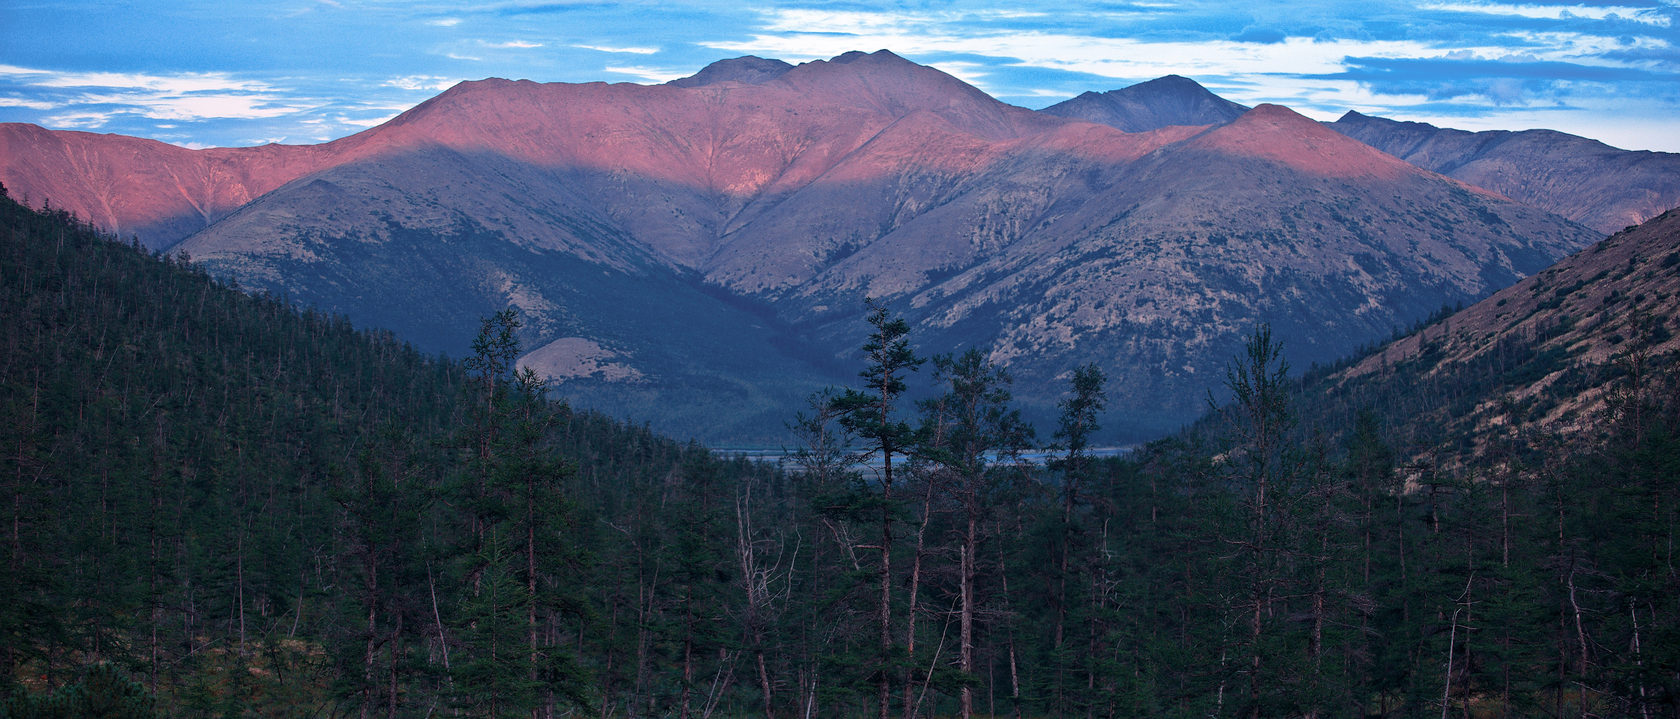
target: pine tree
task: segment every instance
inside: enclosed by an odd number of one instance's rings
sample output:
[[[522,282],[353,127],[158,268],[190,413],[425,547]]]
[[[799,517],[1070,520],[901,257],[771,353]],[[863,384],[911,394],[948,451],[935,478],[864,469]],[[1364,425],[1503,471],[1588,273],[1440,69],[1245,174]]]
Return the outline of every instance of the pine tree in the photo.
[[[1004,485],[1006,473],[1018,469],[1019,453],[1032,443],[1032,430],[1021,418],[1018,410],[1009,408],[1011,378],[1005,369],[989,363],[979,351],[972,349],[955,358],[945,354],[934,358],[937,380],[946,387],[943,395],[924,404],[924,446],[918,453],[941,468],[939,481],[947,485],[959,508],[959,521],[955,530],[959,537],[959,636],[958,667],[963,679],[959,692],[959,714],[966,719],[974,714],[976,619],[982,602],[977,588],[983,533],[989,525],[989,512]]]
[[[864,381],[864,390],[848,389],[834,401],[842,423],[854,435],[868,442],[872,454],[879,456],[882,463],[878,498],[880,531],[878,572],[879,596],[876,612],[879,632],[876,676],[879,719],[888,719],[890,678],[897,654],[891,632],[893,527],[896,504],[894,494],[894,457],[903,455],[913,444],[914,434],[909,424],[897,416],[896,401],[906,391],[905,375],[918,369],[924,360],[915,354],[908,341],[909,325],[902,318],[896,317],[879,301],[870,299],[868,320],[872,330],[862,350],[869,364],[858,374]]]

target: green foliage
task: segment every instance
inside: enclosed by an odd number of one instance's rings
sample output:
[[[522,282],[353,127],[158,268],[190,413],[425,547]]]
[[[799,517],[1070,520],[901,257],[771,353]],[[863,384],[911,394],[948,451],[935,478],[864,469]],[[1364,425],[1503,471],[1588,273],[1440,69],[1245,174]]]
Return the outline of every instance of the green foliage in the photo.
[[[902,454],[911,445],[914,435],[909,423],[894,416],[896,400],[907,390],[906,375],[917,370],[925,360],[915,354],[908,341],[909,325],[903,318],[894,316],[883,304],[870,299],[868,321],[872,330],[862,350],[868,363],[858,376],[864,380],[864,390],[847,389],[833,400],[842,425],[856,437],[866,440],[889,467],[893,455]],[[885,480],[890,484],[890,474]]]
[[[1054,440],[1063,450],[1047,467],[1015,460],[1034,438],[1011,403],[1009,374],[976,351],[937,357],[916,430],[901,408],[920,364],[900,319],[873,302],[860,389],[819,393],[791,424],[788,470],[732,459],[551,400],[533,374],[518,371],[518,315],[491,314],[468,361],[428,358],[385,334],[218,285],[192,266],[104,239],[65,215],[0,204],[0,502],[8,522],[0,547],[0,695],[6,716],[525,716],[584,712],[615,716],[850,716],[889,713],[1048,716],[1674,716],[1680,709],[1680,592],[1672,552],[1680,521],[1680,377],[1673,356],[1654,353],[1667,324],[1645,319],[1618,344],[1605,415],[1579,418],[1598,433],[1580,442],[1518,431],[1481,436],[1454,462],[1432,449],[1469,442],[1454,422],[1512,381],[1544,372],[1556,388],[1593,386],[1567,355],[1536,351],[1559,327],[1543,327],[1466,365],[1430,358],[1390,368],[1394,384],[1352,382],[1334,398],[1306,394],[1287,377],[1276,336],[1260,327],[1224,377],[1232,398],[1198,428],[1115,459],[1090,453],[1105,379],[1091,367],[1075,369]],[[1544,411],[1556,397],[1492,399],[1509,416]]]
[[[0,705],[0,719],[152,719],[157,716],[152,697],[140,684],[125,676],[113,665],[101,663],[89,667],[80,680],[47,694],[37,695],[25,693],[15,695]]]

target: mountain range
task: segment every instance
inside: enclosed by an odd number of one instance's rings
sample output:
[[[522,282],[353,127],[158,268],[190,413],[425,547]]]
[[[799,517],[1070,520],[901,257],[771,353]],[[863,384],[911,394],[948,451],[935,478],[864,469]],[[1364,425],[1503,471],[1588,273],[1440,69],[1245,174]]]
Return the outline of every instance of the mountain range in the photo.
[[[1470,132],[1367,116],[1351,111],[1328,126],[1355,139],[1424,168],[1555,213],[1608,234],[1638,224],[1680,204],[1680,154],[1621,150],[1597,141],[1549,130]]]
[[[1583,139],[1545,134],[1494,154],[1484,144],[1454,145],[1460,160],[1433,167],[1354,133],[1347,118],[1327,126],[1274,104],[1245,109],[1175,77],[1033,111],[1005,104],[944,73],[880,50],[796,65],[753,57],[724,60],[667,85],[537,83],[494,79],[461,84],[373,129],[323,145],[189,150],[146,140],[0,124],[0,177],[14,197],[63,209],[152,247],[188,255],[219,275],[396,332],[424,349],[463,354],[480,318],[506,306],[521,310],[526,364],[548,375],[573,400],[712,442],[774,443],[804,394],[826,384],[851,384],[864,334],[864,297],[878,297],[911,322],[913,341],[925,354],[981,347],[1015,374],[1017,397],[1033,418],[1050,416],[1072,367],[1094,361],[1110,376],[1110,429],[1125,441],[1172,429],[1201,411],[1223,365],[1255,323],[1270,322],[1297,365],[1330,362],[1442,307],[1481,298],[1599,240],[1604,222],[1640,221],[1680,201],[1661,153],[1551,151]],[[1491,158],[1556,177],[1568,168],[1581,192],[1519,192],[1452,173]]]

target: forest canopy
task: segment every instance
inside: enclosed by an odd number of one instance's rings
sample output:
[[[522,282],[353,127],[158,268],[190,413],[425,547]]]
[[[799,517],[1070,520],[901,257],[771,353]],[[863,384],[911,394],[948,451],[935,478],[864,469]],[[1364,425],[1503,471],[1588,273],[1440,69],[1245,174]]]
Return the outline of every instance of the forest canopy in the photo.
[[[1096,367],[1071,368],[1051,463],[1029,464],[1018,453],[1042,443],[1011,407],[1009,373],[977,352],[923,356],[889,309],[876,306],[855,385],[818,394],[790,421],[785,467],[719,456],[552,399],[537,376],[515,371],[517,314],[485,317],[469,359],[426,357],[392,335],[217,283],[193,265],[105,237],[61,211],[33,211],[0,196],[0,490],[6,519],[0,562],[0,716],[151,716],[863,716],[1437,716],[1676,716],[1680,707],[1680,579],[1672,550],[1680,516],[1680,405],[1671,371],[1629,375],[1592,442],[1510,434],[1462,463],[1421,462],[1398,440],[1415,431],[1393,407],[1353,406],[1289,377],[1271,334],[1259,327],[1215,391],[1232,398],[1196,429],[1112,459],[1088,451],[1109,386]]]

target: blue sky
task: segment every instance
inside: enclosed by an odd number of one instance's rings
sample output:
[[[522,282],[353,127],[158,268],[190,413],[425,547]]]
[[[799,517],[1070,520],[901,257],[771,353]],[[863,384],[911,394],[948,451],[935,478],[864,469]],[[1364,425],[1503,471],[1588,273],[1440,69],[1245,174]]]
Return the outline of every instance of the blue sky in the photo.
[[[0,0],[0,121],[150,137],[190,147],[321,142],[371,127],[462,80],[498,77],[544,81],[657,83],[691,74],[713,60],[750,54],[798,62],[884,48],[955,75],[1008,102],[1037,109],[1089,90],[1106,91],[1167,74],[1185,74],[1238,103],[1282,103],[1317,119],[1333,119],[1347,110],[1472,130],[1552,128],[1599,139],[1622,148],[1680,152],[1680,0],[1615,0],[1605,3],[1318,1],[1076,0],[1054,3],[839,0],[835,2],[614,2],[527,0],[475,3],[380,0]]]

